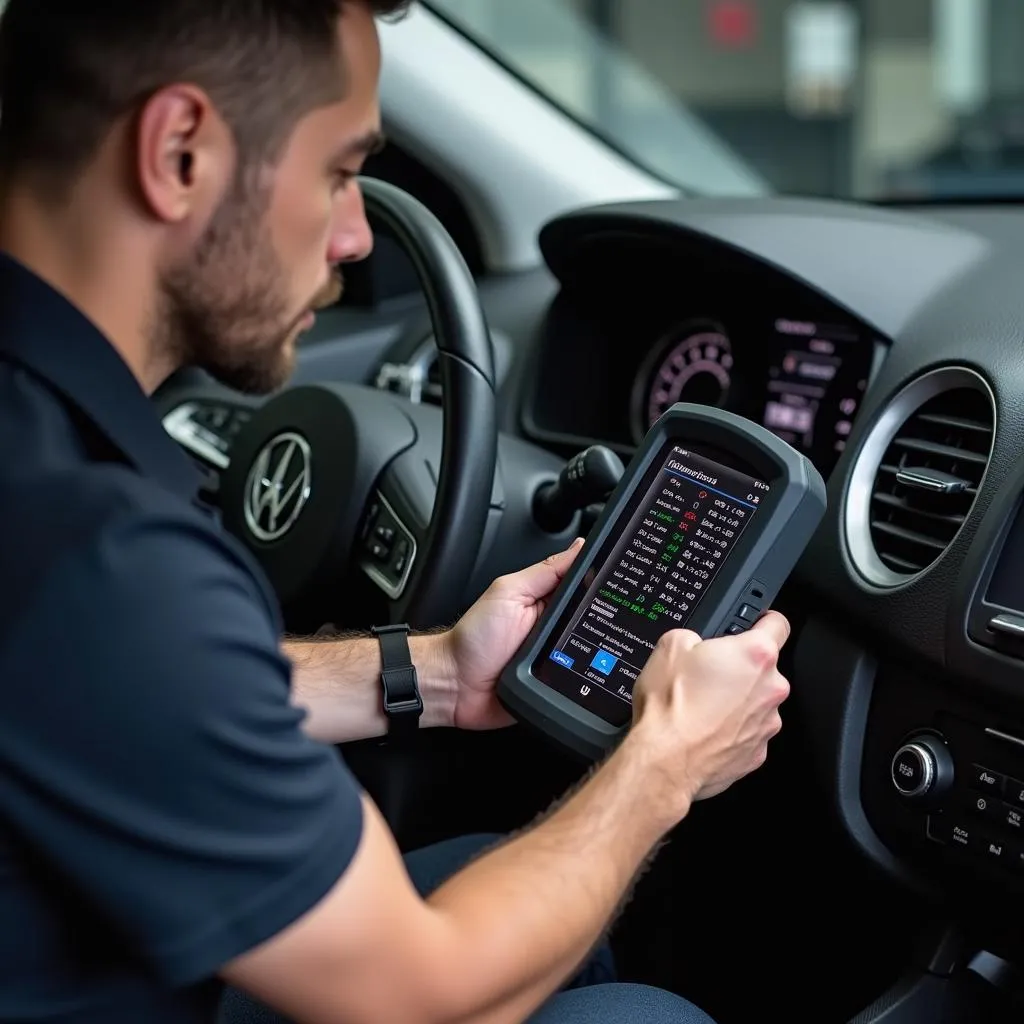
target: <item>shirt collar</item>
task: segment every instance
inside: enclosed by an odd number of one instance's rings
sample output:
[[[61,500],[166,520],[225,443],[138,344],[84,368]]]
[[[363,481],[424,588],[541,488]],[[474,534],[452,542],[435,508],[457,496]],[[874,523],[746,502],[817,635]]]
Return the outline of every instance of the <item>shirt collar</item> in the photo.
[[[0,358],[11,358],[28,368],[86,416],[117,450],[143,474],[156,478],[166,487],[189,500],[194,500],[201,477],[177,444],[166,433],[155,408],[118,352],[98,328],[58,291],[10,255],[0,252]]]

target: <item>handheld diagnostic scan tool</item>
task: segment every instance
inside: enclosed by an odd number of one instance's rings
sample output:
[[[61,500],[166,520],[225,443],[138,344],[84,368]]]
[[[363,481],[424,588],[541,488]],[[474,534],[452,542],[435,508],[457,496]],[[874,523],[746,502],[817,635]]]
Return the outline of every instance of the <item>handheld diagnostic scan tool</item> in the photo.
[[[632,720],[632,688],[662,633],[684,627],[706,638],[746,631],[771,604],[811,538],[826,509],[825,484],[811,461],[759,424],[715,408],[680,403],[667,410],[646,435],[577,558],[540,619],[499,680],[498,697],[514,716],[587,758],[596,759],[618,742]]]

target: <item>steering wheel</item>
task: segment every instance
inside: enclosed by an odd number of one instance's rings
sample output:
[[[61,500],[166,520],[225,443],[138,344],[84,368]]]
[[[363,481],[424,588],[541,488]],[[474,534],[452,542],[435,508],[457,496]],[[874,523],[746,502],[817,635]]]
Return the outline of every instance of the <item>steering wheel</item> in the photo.
[[[236,438],[220,487],[223,524],[246,543],[263,567],[284,606],[301,602],[336,606],[354,566],[386,595],[391,619],[423,627],[451,621],[457,613],[479,553],[492,500],[497,450],[497,418],[492,345],[473,277],[453,240],[432,213],[410,194],[381,181],[363,177],[360,182],[369,219],[386,228],[411,259],[426,298],[438,352],[443,388],[443,426],[435,413],[368,386],[327,382],[286,388],[257,409]]]

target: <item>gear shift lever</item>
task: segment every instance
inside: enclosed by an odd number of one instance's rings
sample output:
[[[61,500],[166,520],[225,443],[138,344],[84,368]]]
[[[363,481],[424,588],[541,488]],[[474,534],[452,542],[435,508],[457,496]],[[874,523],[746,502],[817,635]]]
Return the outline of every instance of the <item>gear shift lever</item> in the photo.
[[[614,488],[624,473],[624,466],[618,455],[606,446],[594,445],[575,455],[562,470],[556,482],[544,484],[536,493],[533,504],[534,519],[541,528],[553,534],[561,532],[569,527],[577,511],[604,500]]]

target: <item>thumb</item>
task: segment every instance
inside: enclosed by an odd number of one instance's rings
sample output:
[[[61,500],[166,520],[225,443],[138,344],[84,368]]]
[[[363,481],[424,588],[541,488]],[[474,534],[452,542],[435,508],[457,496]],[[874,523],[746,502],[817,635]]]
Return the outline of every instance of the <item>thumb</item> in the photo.
[[[551,555],[542,561],[527,567],[515,575],[519,591],[523,596],[536,600],[548,596],[565,576],[583,545],[585,539],[577,537],[569,548]]]

